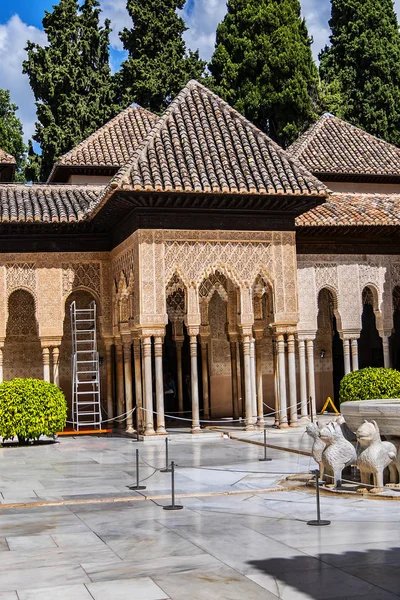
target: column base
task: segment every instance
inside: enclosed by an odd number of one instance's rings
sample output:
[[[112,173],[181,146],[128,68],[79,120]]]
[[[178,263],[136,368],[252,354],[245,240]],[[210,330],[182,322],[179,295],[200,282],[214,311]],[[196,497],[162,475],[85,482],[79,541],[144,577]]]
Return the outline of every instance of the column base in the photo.
[[[156,434],[159,435],[168,435],[167,431],[166,431],[165,427],[158,427],[156,431]]]
[[[264,428],[265,426],[265,420],[263,419],[258,419],[257,422],[257,427]]]
[[[134,427],[132,426],[128,426],[130,427],[127,427],[125,431],[130,434],[136,433],[136,431]]]
[[[290,425],[290,428],[296,428],[300,427],[300,426],[297,420],[295,421],[296,422],[290,423],[289,427]]]
[[[299,422],[302,423],[309,423],[310,421],[310,417],[308,416],[300,416],[299,418]]]
[[[156,434],[155,430],[153,428],[151,429],[147,429],[141,434],[144,436],[155,436]]]
[[[255,425],[251,423],[245,426],[245,430],[247,431],[251,431],[255,430]]]
[[[278,427],[280,428],[278,429],[288,429],[289,427],[288,423],[280,423]]]
[[[203,430],[199,427],[196,427],[192,428],[190,432],[193,434],[196,434],[203,433]]]

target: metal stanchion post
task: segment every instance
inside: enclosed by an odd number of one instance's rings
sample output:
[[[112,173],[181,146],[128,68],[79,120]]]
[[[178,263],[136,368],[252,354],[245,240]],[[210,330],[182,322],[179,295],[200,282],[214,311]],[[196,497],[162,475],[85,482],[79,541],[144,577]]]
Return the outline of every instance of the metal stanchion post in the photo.
[[[316,490],[317,512],[317,520],[311,520],[307,522],[308,525],[313,526],[326,526],[331,524],[331,521],[327,520],[321,520],[320,511],[320,503],[319,484],[319,480],[320,472],[317,468],[316,470],[312,472],[315,474],[316,482]]]
[[[309,407],[310,413],[311,423],[314,423],[313,407],[312,404],[312,398],[310,395],[309,400]]]
[[[168,441],[168,437],[165,438],[165,443],[166,461],[166,467],[159,472],[166,473],[171,472],[171,470],[169,466],[169,454]]]
[[[259,461],[266,462],[264,461],[269,461],[273,460],[271,458],[267,458],[267,451],[266,434],[266,430],[264,427],[264,457],[259,459]]]
[[[171,463],[171,470],[170,468],[171,474],[171,505],[168,505],[162,508],[165,510],[173,511],[174,510],[179,510],[183,509],[183,505],[176,505],[175,502],[175,483],[174,479],[175,471],[175,464],[173,460]]]
[[[131,490],[141,490],[146,489],[146,486],[140,485],[139,470],[139,449],[136,449],[136,485],[130,486],[126,486]]]

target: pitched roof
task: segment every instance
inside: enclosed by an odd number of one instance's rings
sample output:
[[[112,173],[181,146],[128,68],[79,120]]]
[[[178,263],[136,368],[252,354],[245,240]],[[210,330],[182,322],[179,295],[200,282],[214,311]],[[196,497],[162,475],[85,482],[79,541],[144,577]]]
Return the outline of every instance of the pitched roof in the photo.
[[[323,115],[320,119],[293,144],[286,150],[291,156],[296,158],[314,174],[326,173],[352,175],[400,176],[400,149],[328,113]]]
[[[137,191],[204,193],[308,195],[326,196],[327,188],[307,171],[303,166],[225,102],[202,85],[192,79],[178,95],[134,153],[130,160],[115,176],[106,190],[104,199],[110,196],[114,188]]]
[[[53,179],[56,170],[61,167],[83,166],[88,167],[120,167],[127,163],[134,151],[153,127],[159,118],[152,113],[140,107],[130,106],[116,116],[70,151],[62,156],[54,166],[49,178],[49,182]]]
[[[84,220],[98,200],[101,191],[104,186],[51,185],[41,184],[35,185],[13,184],[0,184],[0,223],[54,222],[63,223],[70,223]]]
[[[8,164],[12,165],[16,164],[16,159],[11,155],[6,152],[0,148],[0,164]]]
[[[339,227],[344,226],[348,227],[363,226],[400,226],[400,194],[394,193],[388,194],[333,193],[325,203],[314,208],[296,218],[296,227]]]

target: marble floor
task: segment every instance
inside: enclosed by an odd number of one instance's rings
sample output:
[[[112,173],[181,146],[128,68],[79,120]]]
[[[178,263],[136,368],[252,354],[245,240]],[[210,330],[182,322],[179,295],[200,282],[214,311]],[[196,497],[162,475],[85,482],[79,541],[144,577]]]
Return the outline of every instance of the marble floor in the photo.
[[[177,463],[176,488],[183,511],[165,512],[162,507],[169,503],[170,474],[155,470],[164,466],[164,444],[136,443],[127,438],[65,438],[53,445],[0,449],[0,600],[162,600],[242,600],[307,600],[332,599],[394,600],[400,597],[400,506],[397,501],[322,496],[322,516],[333,521],[329,527],[311,528],[305,523],[315,516],[315,498],[312,490],[283,490],[278,486],[285,474],[306,472],[315,465],[308,456],[276,450],[267,450],[272,462],[259,462],[263,449],[254,445],[224,438],[192,443],[170,440],[170,458]],[[309,442],[302,431],[268,433],[274,444],[309,449]],[[140,450],[141,478],[147,487],[141,494],[129,491],[126,486],[134,483],[136,447]]]

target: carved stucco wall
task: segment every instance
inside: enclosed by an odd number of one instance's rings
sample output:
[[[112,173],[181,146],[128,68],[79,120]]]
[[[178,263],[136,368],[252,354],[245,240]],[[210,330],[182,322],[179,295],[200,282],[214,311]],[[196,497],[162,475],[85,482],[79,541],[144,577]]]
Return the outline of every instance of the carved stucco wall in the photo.
[[[70,293],[77,289],[90,291],[97,300],[100,313],[100,329],[103,336],[111,332],[111,274],[108,254],[104,253],[87,254],[83,257],[80,253],[48,253],[44,254],[5,254],[1,256],[0,273],[0,336],[4,341],[4,378],[8,379],[18,376],[43,377],[40,342],[47,346],[59,345],[63,336],[63,326],[65,314],[65,302]],[[29,329],[29,335],[20,335],[15,330],[15,313],[21,305],[20,322]],[[26,293],[32,298],[34,310],[29,312],[27,308],[29,302],[25,302]],[[14,315],[8,315],[9,298]],[[65,390],[69,392],[69,382]]]
[[[299,255],[297,259],[298,265],[298,284],[300,319],[297,330],[302,333],[315,333],[317,329],[317,317],[318,311],[317,300],[320,289],[327,288],[332,292],[335,302],[338,320],[338,329],[346,334],[357,334],[361,328],[362,302],[362,291],[367,286],[372,287],[376,292],[378,300],[378,308],[381,315],[381,330],[390,331],[393,326],[392,292],[395,285],[400,284],[400,262],[399,257],[393,256],[359,255]]]
[[[298,316],[295,236],[294,232],[236,232],[214,231],[172,231],[142,230],[132,235],[112,252],[112,276],[116,286],[122,271],[126,278],[129,271],[133,272],[135,282],[134,293],[135,325],[144,328],[163,327],[167,319],[165,289],[175,272],[179,275],[187,289],[187,319],[190,323],[200,324],[197,288],[209,274],[218,270],[240,289],[240,310],[242,323],[251,323],[253,318],[251,288],[258,274],[262,275],[272,286],[274,296],[275,320],[284,323],[296,324]]]

